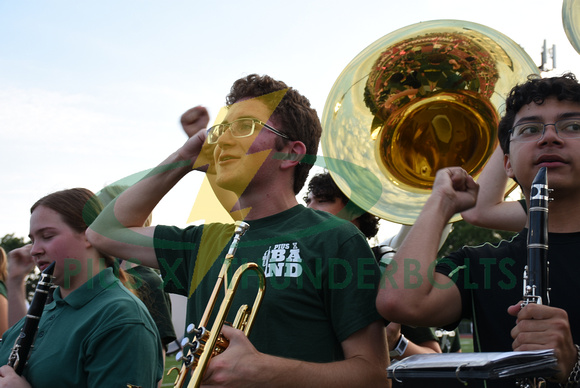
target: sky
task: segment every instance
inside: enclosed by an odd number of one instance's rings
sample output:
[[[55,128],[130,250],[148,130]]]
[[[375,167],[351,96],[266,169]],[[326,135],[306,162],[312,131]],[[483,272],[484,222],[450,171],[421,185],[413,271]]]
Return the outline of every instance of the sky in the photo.
[[[213,121],[234,80],[252,73],[267,74],[292,86],[308,97],[321,117],[331,88],[341,72],[356,55],[384,35],[411,24],[436,19],[456,19],[482,24],[497,30],[518,43],[539,66],[544,39],[549,47],[556,45],[556,68],[547,75],[573,71],[580,76],[580,57],[566,37],[562,25],[562,2],[558,0],[488,0],[481,2],[458,0],[376,1],[317,0],[284,2],[255,0],[238,1],[150,0],[0,0],[0,236],[11,233],[18,237],[28,236],[29,207],[41,197],[54,191],[74,187],[86,187],[96,192],[106,185],[130,175],[156,166],[187,139],[179,124],[179,115],[195,105],[207,106]],[[185,177],[162,201],[154,212],[153,223],[185,226],[204,174],[194,172]],[[385,223],[381,233],[393,234],[399,226]]]

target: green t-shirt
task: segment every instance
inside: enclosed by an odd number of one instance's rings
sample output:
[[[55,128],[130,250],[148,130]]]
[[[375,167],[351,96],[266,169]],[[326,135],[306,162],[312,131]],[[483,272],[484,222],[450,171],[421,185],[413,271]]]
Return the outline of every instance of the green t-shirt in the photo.
[[[127,269],[127,272],[133,276],[136,282],[136,287],[140,298],[144,303],[152,317],[158,329],[162,343],[166,345],[176,340],[176,336],[172,322],[171,303],[170,297],[163,289],[162,281],[158,273],[151,268],[140,266]]]
[[[127,290],[113,274],[112,269],[107,268],[88,281],[64,299],[60,295],[60,288],[55,289],[53,301],[46,305],[38,327],[37,335],[26,366],[23,375],[34,388],[79,388],[88,387],[126,388],[128,384],[149,388],[157,387],[157,382],[162,378],[163,364],[160,341],[154,322],[141,301]],[[5,333],[0,344],[0,359],[7,361],[12,348],[20,332],[24,322],[24,318]]]
[[[360,329],[381,318],[374,307],[380,273],[372,252],[364,236],[354,225],[329,214],[298,205],[281,213],[257,220],[248,221],[250,228],[240,240],[229,275],[244,262],[256,262],[264,271],[266,278],[265,296],[249,338],[258,351],[278,356],[316,362],[330,362],[343,359],[341,342]],[[155,232],[155,248],[167,291],[188,296],[187,323],[198,324],[208,302],[233,234],[233,225],[209,224],[181,229],[175,227],[157,226]],[[228,318],[231,323],[240,303],[252,304],[256,294],[257,278],[253,272],[243,277]],[[201,266],[213,260],[213,264],[205,277]],[[200,274],[193,274],[197,263]],[[214,315],[219,307],[220,299],[214,309]],[[200,278],[201,282],[197,288],[196,283]]]

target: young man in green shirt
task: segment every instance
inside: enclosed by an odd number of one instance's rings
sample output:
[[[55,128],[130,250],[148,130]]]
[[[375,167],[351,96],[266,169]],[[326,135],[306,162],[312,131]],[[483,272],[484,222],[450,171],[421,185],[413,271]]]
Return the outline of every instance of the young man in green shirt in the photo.
[[[230,213],[240,215],[251,227],[239,243],[236,262],[255,261],[263,268],[266,278],[266,294],[250,338],[246,338],[240,331],[224,326],[223,333],[230,341],[229,347],[210,362],[203,383],[233,386],[308,387],[388,386],[385,369],[388,364],[383,322],[373,306],[379,272],[371,251],[364,237],[353,225],[330,215],[308,209],[298,204],[296,196],[304,184],[311,165],[304,157],[316,155],[321,129],[318,118],[307,99],[283,83],[266,76],[250,75],[235,82],[227,99],[227,114],[221,123],[204,131],[209,119],[205,108],[193,108],[182,116],[184,127],[191,137],[188,141],[145,178],[121,194],[113,205],[108,207],[88,233],[89,240],[109,253],[121,258],[138,257],[143,264],[161,269],[168,290],[189,296],[188,319],[197,319],[203,311],[233,232],[233,225],[209,224],[182,229],[161,226],[141,228],[147,216],[166,193],[188,173],[195,169],[212,174],[218,189],[235,196],[229,203],[222,197],[222,204]],[[252,278],[242,283],[241,294],[250,293]]]

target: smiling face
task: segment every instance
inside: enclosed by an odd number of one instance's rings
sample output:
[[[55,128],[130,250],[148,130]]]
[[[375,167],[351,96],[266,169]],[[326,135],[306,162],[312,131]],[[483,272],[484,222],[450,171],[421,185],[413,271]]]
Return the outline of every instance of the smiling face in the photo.
[[[87,240],[84,233],[76,232],[66,224],[59,213],[42,205],[35,208],[31,215],[30,222],[30,237],[32,241],[31,253],[38,267],[42,271],[55,260],[54,280],[55,284],[68,289],[78,286],[76,279],[81,279],[86,271],[85,264],[88,259],[94,256],[95,251]],[[80,283],[84,283],[84,278]],[[72,276],[78,274],[80,276]]]
[[[556,134],[555,127],[551,125],[545,128],[544,136],[539,141],[519,142],[514,140],[510,142],[510,154],[505,156],[505,165],[508,176],[517,179],[526,194],[529,190],[532,181],[540,167],[548,167],[549,185],[561,193],[570,190],[577,192],[580,188],[580,138],[562,139]],[[515,117],[514,125],[530,122],[553,123],[563,118],[568,118],[572,116],[580,118],[580,103],[569,101],[559,101],[554,97],[549,97],[540,105],[533,102],[522,107]]]
[[[276,148],[277,135],[266,129],[257,129],[250,137],[234,138],[229,130],[219,137],[214,150],[214,157],[216,172],[216,183],[221,187],[240,195],[248,189],[251,181],[252,187],[268,181],[276,172],[279,161],[271,159],[271,154]],[[224,121],[229,123],[240,118],[256,118],[276,128],[276,123],[270,120],[271,112],[264,103],[256,99],[251,99],[235,103],[230,107]]]

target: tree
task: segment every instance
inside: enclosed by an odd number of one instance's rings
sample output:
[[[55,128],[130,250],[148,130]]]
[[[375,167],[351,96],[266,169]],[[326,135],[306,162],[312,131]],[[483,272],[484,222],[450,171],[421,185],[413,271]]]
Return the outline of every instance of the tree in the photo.
[[[502,240],[510,240],[516,233],[512,232],[488,229],[474,226],[462,220],[453,224],[452,230],[438,253],[438,257],[444,257],[452,252],[457,250],[464,246],[476,246],[486,242],[496,243]],[[461,334],[471,334],[471,320],[462,320],[459,328]],[[466,346],[468,343],[462,341],[462,346]],[[472,345],[470,341],[468,347],[472,350]],[[464,353],[467,350],[463,349]]]
[[[7,234],[1,238],[0,242],[0,246],[2,246],[6,252],[8,252],[12,250],[23,246],[27,244],[27,242],[25,242],[24,238],[20,237],[15,237],[13,232],[12,234]]]
[[[446,256],[450,253],[459,249],[464,246],[475,246],[480,245],[486,242],[496,243],[502,240],[509,240],[518,233],[488,229],[474,226],[462,220],[453,224],[453,229],[438,253],[438,257],[442,257]]]

